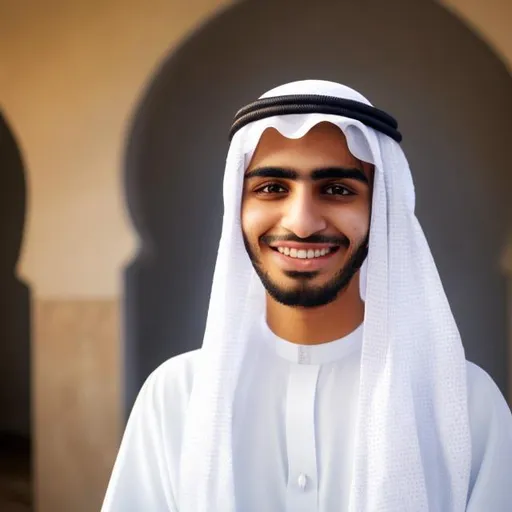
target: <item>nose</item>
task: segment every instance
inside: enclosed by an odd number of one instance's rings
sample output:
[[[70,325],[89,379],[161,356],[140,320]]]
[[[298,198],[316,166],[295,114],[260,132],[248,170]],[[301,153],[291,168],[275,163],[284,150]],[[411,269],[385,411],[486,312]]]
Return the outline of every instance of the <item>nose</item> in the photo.
[[[323,216],[321,209],[310,192],[304,190],[299,193],[298,191],[293,197],[288,198],[284,206],[283,215],[281,219],[281,226],[285,229],[293,233],[300,238],[306,238],[325,229],[328,224]]]

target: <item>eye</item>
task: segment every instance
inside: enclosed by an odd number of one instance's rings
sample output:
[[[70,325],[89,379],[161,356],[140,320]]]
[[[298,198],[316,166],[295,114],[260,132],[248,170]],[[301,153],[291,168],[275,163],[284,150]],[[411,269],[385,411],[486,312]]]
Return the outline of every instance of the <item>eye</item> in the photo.
[[[282,185],[281,185],[277,183],[272,183],[267,185],[266,185],[258,189],[256,192],[260,194],[279,194],[287,191],[286,190]]]
[[[344,196],[354,195],[354,193],[350,190],[344,186],[339,184],[334,184],[326,187],[324,190],[327,195],[331,195]]]

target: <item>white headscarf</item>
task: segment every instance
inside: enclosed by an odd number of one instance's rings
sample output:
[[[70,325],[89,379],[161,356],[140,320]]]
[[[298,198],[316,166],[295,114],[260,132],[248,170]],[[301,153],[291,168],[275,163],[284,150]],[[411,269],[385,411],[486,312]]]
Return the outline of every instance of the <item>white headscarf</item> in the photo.
[[[393,140],[353,119],[323,114],[296,114],[268,118],[249,124],[234,135],[227,158],[224,182],[224,217],[204,339],[187,414],[180,471],[179,508],[181,512],[234,512],[236,508],[233,477],[232,433],[233,401],[242,362],[252,340],[248,334],[253,322],[264,314],[265,294],[244,247],[241,228],[240,213],[244,173],[263,131],[271,125],[288,138],[300,138],[319,122],[331,122],[342,130],[355,157],[375,165],[373,200],[368,257],[363,269],[361,290],[366,302],[365,311],[356,442],[349,512],[418,512],[427,511],[462,512],[466,505],[471,460],[466,381],[466,363],[461,340],[428,245],[414,212],[415,196],[409,165],[399,145]],[[297,94],[318,94],[350,99],[369,104],[368,100],[350,88],[331,82],[309,80],[287,84],[269,91],[263,97]]]

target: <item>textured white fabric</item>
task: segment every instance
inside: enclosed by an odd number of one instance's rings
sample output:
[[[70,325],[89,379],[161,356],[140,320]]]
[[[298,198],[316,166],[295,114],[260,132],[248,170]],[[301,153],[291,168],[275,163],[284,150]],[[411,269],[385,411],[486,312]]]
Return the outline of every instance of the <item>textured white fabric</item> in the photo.
[[[247,332],[264,307],[264,291],[244,250],[240,222],[240,208],[244,168],[265,128],[272,126],[288,137],[300,137],[319,122],[328,121],[342,128],[354,156],[375,164],[375,175],[365,298],[365,326],[361,365],[359,409],[349,512],[388,512],[436,510],[437,496],[441,483],[446,495],[443,512],[463,511],[467,497],[471,457],[467,402],[465,359],[461,340],[427,243],[414,213],[414,188],[407,160],[396,142],[354,120],[330,115],[310,114],[269,118],[250,124],[235,134],[228,153],[224,183],[224,218],[201,357],[187,413],[178,499],[180,512],[235,511],[232,442],[233,400],[241,367],[250,342]],[[358,93],[342,85],[321,81],[302,81],[276,88],[264,96],[308,93],[336,96],[370,103]]]
[[[263,322],[251,335],[254,339],[237,385],[234,408],[234,481],[237,512],[346,512],[349,507],[354,458],[362,336],[361,327],[341,340],[315,346],[298,345],[277,338]],[[186,413],[201,351],[195,351],[172,358],[155,370],[144,385],[130,416],[105,500],[102,512],[182,512],[176,498],[179,487],[179,470]],[[497,387],[485,372],[467,362],[468,394],[472,455],[467,512],[510,512],[512,503],[512,415]],[[430,510],[443,510],[449,488],[440,486]]]

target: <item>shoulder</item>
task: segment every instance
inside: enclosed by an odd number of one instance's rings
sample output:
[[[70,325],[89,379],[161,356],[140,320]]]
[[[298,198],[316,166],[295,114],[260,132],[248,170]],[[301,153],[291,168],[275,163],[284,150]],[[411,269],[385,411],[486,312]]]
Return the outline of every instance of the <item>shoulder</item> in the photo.
[[[185,414],[191,392],[196,364],[201,355],[201,350],[196,350],[173,357],[162,364],[149,375],[139,392],[127,423],[102,510],[108,511],[175,510],[175,497],[179,479],[179,463],[185,423]]]
[[[467,372],[468,399],[470,414],[479,413],[486,411],[489,412],[496,407],[500,408],[504,407],[508,409],[508,406],[499,388],[489,374],[479,366],[473,363],[468,361],[466,366]]]
[[[502,393],[494,381],[488,373],[474,363],[467,362],[468,410],[473,439],[482,439],[487,436],[494,423],[499,422],[504,423],[508,427],[512,427],[508,419],[512,420],[509,407]]]
[[[512,415],[509,407],[499,388],[487,372],[475,364],[467,362],[468,407],[472,457],[469,490],[468,511],[492,510],[498,512],[510,510],[510,490],[512,486],[512,474],[509,470],[510,461],[512,457]]]
[[[137,398],[135,406],[142,406],[146,409],[149,407],[156,413],[168,410],[170,406],[175,410],[184,410],[187,404],[192,389],[195,371],[199,360],[202,354],[200,349],[175,356],[169,359],[156,368],[147,378],[142,387]]]
[[[467,367],[468,404],[469,421],[472,441],[473,463],[473,470],[481,464],[490,448],[503,450],[510,454],[512,449],[512,416],[509,406],[499,388],[489,374],[474,363],[468,362]]]
[[[198,361],[201,356],[201,349],[195,350],[180,354],[169,359],[164,362],[153,371],[148,378],[152,385],[165,388],[170,385],[188,388],[187,387],[191,386]]]

